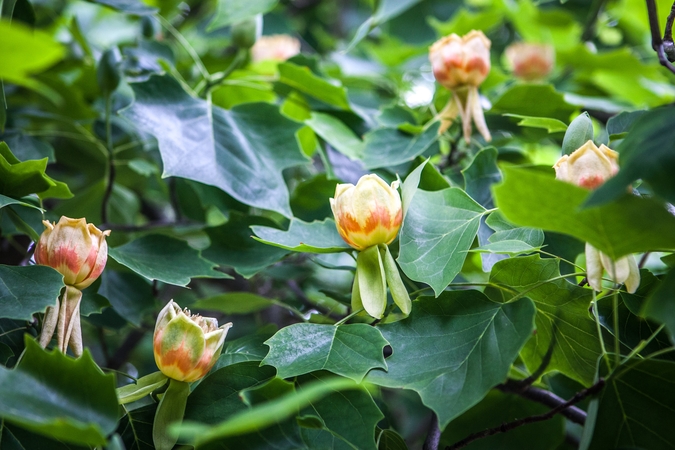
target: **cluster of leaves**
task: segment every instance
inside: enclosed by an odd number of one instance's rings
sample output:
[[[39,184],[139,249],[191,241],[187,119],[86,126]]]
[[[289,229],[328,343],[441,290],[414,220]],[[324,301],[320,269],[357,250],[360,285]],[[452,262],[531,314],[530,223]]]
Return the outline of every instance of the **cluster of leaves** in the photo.
[[[197,448],[372,449],[439,448],[518,417],[524,426],[471,442],[466,448],[535,449],[674,448],[675,401],[675,229],[674,204],[675,140],[674,76],[660,66],[650,46],[647,8],[639,0],[536,2],[529,0],[238,1],[93,0],[89,2],[6,0],[0,3],[0,326],[0,443],[3,448],[152,448],[152,424],[161,391],[151,383],[142,388],[152,395],[120,407],[117,388],[156,370],[150,341],[156,314],[167,300],[234,324],[220,358],[208,376],[192,385],[178,444]],[[337,234],[328,202],[339,182],[354,182],[365,173],[376,173],[389,182],[401,178],[405,218],[398,239],[391,247],[413,302],[412,313],[404,318],[391,302],[381,323],[348,314],[355,262],[351,250]],[[42,348],[35,342],[45,308],[54,304],[64,282],[52,268],[34,265],[31,256],[44,219],[80,217],[111,231],[108,266],[98,282],[85,290],[82,307],[85,354],[78,359]],[[493,141],[462,140],[460,123],[439,136],[436,117],[451,94],[434,83],[426,51],[438,37],[480,29],[492,40],[492,72],[480,88]],[[594,193],[555,180],[551,164],[591,138],[620,152],[621,172]],[[263,14],[264,34],[289,33],[302,39],[302,53],[288,60],[255,62],[231,41],[231,25]],[[598,295],[584,284],[584,241],[615,259],[639,252],[642,283],[634,295],[608,282]],[[503,50],[518,40],[551,43],[557,64],[545,83],[517,81],[505,68]],[[660,17],[665,17],[673,1],[656,1]],[[562,414],[535,419],[557,405]]]

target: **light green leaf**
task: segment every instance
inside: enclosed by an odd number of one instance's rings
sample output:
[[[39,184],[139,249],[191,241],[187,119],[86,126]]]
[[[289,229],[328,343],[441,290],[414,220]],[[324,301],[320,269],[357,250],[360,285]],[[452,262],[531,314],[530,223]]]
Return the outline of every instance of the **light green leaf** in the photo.
[[[273,228],[261,226],[252,226],[251,228],[257,236],[252,236],[256,241],[291,251],[297,252],[320,253],[331,253],[351,250],[351,248],[342,238],[338,233],[334,221],[330,219],[308,223],[297,219],[292,219],[288,230],[284,231]]]
[[[226,314],[246,314],[259,311],[267,308],[275,304],[273,300],[248,292],[228,292],[204,299],[198,301],[191,305],[191,309],[210,311],[217,311]]]
[[[304,122],[318,135],[341,153],[353,159],[362,159],[365,144],[342,121],[331,115],[323,113],[312,112],[311,117]]]
[[[565,122],[576,108],[567,103],[563,95],[555,90],[553,86],[546,84],[516,84],[503,93],[494,103],[490,113],[507,114],[513,114],[531,117],[543,117],[554,118]]]
[[[570,124],[564,136],[562,147],[562,155],[569,155],[579,148],[589,140],[593,140],[594,131],[593,128],[593,124],[588,113],[584,112],[575,118]]]
[[[141,399],[167,383],[168,379],[162,372],[159,371],[142,377],[138,379],[136,383],[132,383],[119,388],[116,390],[119,404],[126,404]]]
[[[498,25],[503,23],[504,17],[503,11],[495,4],[478,12],[471,12],[462,6],[448,21],[442,22],[432,16],[427,19],[429,23],[436,31],[439,36],[446,36],[454,33],[461,36],[466,34],[472,30],[480,30],[486,33]]]
[[[115,392],[115,379],[113,374],[103,374],[94,361],[88,349],[76,360],[56,350],[49,352],[42,349],[27,333],[25,339],[26,349],[17,367],[13,371],[0,366],[0,416],[9,422],[16,424],[33,432],[43,434],[62,441],[89,446],[102,446],[106,444],[106,437],[115,430],[117,423],[117,398]]]
[[[413,198],[418,188],[423,171],[428,162],[428,158],[420,164],[409,174],[401,185],[401,194],[403,217],[404,221]]]
[[[416,157],[420,155],[425,154],[433,148],[435,153],[437,152],[438,130],[439,123],[431,126],[420,134],[411,134],[403,132],[395,128],[383,128],[372,131],[366,134],[364,138],[365,144],[363,159],[363,163],[366,169],[395,166],[412,161]]]
[[[439,191],[431,192],[418,190],[413,198],[400,233],[400,252],[397,260],[404,273],[411,279],[429,284],[437,295],[442,292],[460,271],[478,230],[480,218],[485,210],[460,189],[450,188]]]
[[[445,291],[437,298],[423,297],[413,303],[413,309],[409,317],[396,323],[377,326],[393,348],[393,354],[387,359],[388,371],[374,370],[369,373],[365,380],[382,386],[415,390],[420,395],[422,402],[436,413],[442,430],[452,420],[480,401],[494,386],[505,379],[522,346],[531,335],[535,310],[531,301],[523,299],[513,303],[504,304],[492,302],[479,291],[470,290],[466,291]]]
[[[499,262],[494,266],[490,275],[490,281],[510,288],[534,301],[537,310],[536,323],[537,333],[527,342],[520,355],[531,373],[538,369],[552,342],[555,341],[552,356],[545,372],[558,371],[588,387],[593,382],[597,359],[602,354],[596,324],[588,313],[593,291],[578,286],[564,279],[560,279],[559,261],[553,258],[541,259],[538,254],[526,257],[510,258]],[[486,293],[495,300],[508,301],[517,294],[494,289],[487,289]]]
[[[366,373],[373,368],[387,368],[382,352],[383,347],[389,343],[382,336],[378,329],[365,324],[336,325],[306,324],[294,324],[282,329],[264,343],[270,347],[270,351],[261,363],[276,367],[280,378],[287,378],[320,370],[326,370],[352,379],[358,382],[362,380]]]
[[[278,2],[278,0],[249,0],[245,1],[237,0],[218,0],[217,10],[215,15],[207,27],[207,31],[210,31],[228,26],[245,20],[258,14],[263,14],[272,10]]]
[[[188,397],[190,393],[190,387],[189,383],[169,378],[169,386],[162,396],[157,408],[153,423],[153,444],[157,450],[172,450],[178,440],[177,435],[169,431],[169,426],[175,423],[179,424],[182,422]]]
[[[147,235],[119,247],[109,248],[109,255],[118,262],[149,280],[156,280],[166,283],[181,286],[185,286],[190,283],[191,279],[203,277],[212,278],[232,278],[225,273],[214,270],[215,264],[201,257],[200,251],[193,249],[184,241],[162,235]]]
[[[501,241],[521,241],[533,247],[541,247],[544,242],[544,233],[539,229],[534,228],[518,227],[506,221],[499,211],[495,211],[488,216],[486,223],[489,227],[495,231],[488,239],[490,243],[497,243]]]
[[[568,234],[589,243],[615,260],[627,254],[644,251],[675,249],[675,218],[659,203],[653,199],[641,198],[624,193],[622,197],[610,204],[582,209],[584,203],[590,195],[589,191],[570,184],[555,180],[553,173],[544,173],[540,171],[510,167],[504,168],[505,182],[494,189],[496,202],[501,212],[507,219],[515,224]]]
[[[499,254],[508,254],[513,256],[526,253],[531,253],[541,248],[542,247],[534,247],[526,242],[518,240],[501,240],[496,242],[492,242],[470,250],[472,252]]]
[[[504,114],[504,116],[522,119],[516,124],[520,126],[527,127],[541,128],[546,129],[548,133],[554,133],[566,131],[568,127],[565,123],[557,119],[542,117],[535,117],[516,114]]]
[[[289,62],[285,62],[278,65],[279,75],[279,82],[287,85],[303,93],[311,96],[329,105],[345,110],[351,109],[347,96],[345,88],[332,84],[327,80],[316,75],[307,66],[300,66]]]
[[[53,306],[60,294],[61,290],[64,286],[63,277],[60,273],[50,267],[37,265],[29,266],[14,266],[0,265],[0,312],[0,318],[21,319],[31,321],[33,313],[44,312],[47,306]]]
[[[639,448],[653,450],[665,450],[673,448],[673,419],[675,415],[675,363],[671,362],[645,359],[631,361],[619,367],[607,380],[606,385],[598,397],[591,400],[580,446],[580,450],[596,450],[610,448]]]
[[[157,12],[158,9],[147,5],[141,0],[89,0],[89,1],[107,6],[118,11],[129,14],[138,16],[151,15]]]
[[[0,193],[4,196],[14,197],[18,198],[35,193],[39,193],[41,198],[48,198],[52,197],[61,198],[69,198],[73,196],[66,184],[54,180],[45,173],[48,162],[48,158],[44,158],[39,160],[31,160],[20,162],[13,154],[5,142],[0,142]]]
[[[157,137],[164,167],[163,177],[178,176],[218,187],[245,204],[278,212],[287,217],[291,217],[288,191],[282,175],[283,169],[308,162],[296,145],[295,132],[301,127],[297,123],[282,116],[276,106],[264,103],[246,104],[227,110],[212,105],[207,101],[191,97],[172,76],[152,76],[147,82],[131,84],[136,98],[134,103],[121,113],[142,129]]]
[[[14,205],[18,205],[27,207],[35,209],[39,211],[44,211],[40,207],[26,202],[2,195],[0,195],[0,210],[6,206]]]
[[[352,296],[352,309],[355,311],[362,308],[373,317],[382,319],[387,303],[386,277],[381,255],[377,246],[372,246],[358,253],[356,264],[355,280]]]
[[[408,293],[404,285],[395,262],[387,244],[381,244],[378,246],[380,249],[380,253],[387,285],[389,286],[390,292],[395,304],[400,308],[403,314],[408,315],[411,310],[411,301]]]

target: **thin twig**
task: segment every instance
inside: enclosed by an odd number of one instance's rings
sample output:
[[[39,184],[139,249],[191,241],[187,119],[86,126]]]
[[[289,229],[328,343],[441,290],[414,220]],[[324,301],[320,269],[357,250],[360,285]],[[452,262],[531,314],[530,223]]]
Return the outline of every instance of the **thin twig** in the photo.
[[[454,450],[465,447],[476,440],[500,433],[506,432],[521,426],[551,419],[552,417],[573,405],[581,401],[588,396],[597,393],[604,387],[605,383],[604,379],[600,378],[595,384],[588,388],[578,392],[569,400],[557,406],[546,413],[528,417],[511,422],[504,423],[500,426],[469,435],[468,437],[452,445],[445,448],[445,450]]]
[[[508,393],[514,393],[522,397],[545,405],[549,407],[553,408],[565,403],[565,400],[553,393],[547,390],[530,386],[523,390],[521,386],[520,380],[506,380],[508,381],[495,387],[501,391]],[[559,413],[572,422],[580,425],[584,425],[587,415],[583,410],[574,406],[569,406]]]
[[[646,263],[649,256],[650,252],[645,252],[647,253],[644,253],[640,260],[638,264],[638,268],[640,269],[643,268]]]
[[[116,171],[114,160],[114,151],[112,143],[112,127],[111,120],[112,98],[111,94],[109,92],[106,97],[105,114],[106,136],[106,144],[108,164],[108,175],[106,183],[106,189],[102,200],[101,213],[101,220],[104,224],[108,222],[108,207],[109,201],[112,195]]]
[[[441,430],[440,430],[437,417],[435,413],[432,413],[427,436],[423,445],[423,450],[437,450],[439,446],[441,434]]]

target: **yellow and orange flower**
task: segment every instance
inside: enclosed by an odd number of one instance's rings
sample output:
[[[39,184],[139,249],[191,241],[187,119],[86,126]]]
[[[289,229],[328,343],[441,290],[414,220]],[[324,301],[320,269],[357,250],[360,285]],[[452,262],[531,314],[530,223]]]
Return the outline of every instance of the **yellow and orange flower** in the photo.
[[[389,244],[394,240],[400,228],[402,221],[402,208],[400,195],[397,190],[398,181],[394,181],[390,186],[375,174],[369,174],[360,178],[356,186],[352,184],[337,184],[334,198],[330,198],[330,203],[336,222],[337,229],[342,238],[351,246],[357,250],[363,250],[378,244]]]
[[[42,221],[46,228],[38,241],[35,252],[35,260],[37,264],[49,266],[60,272],[64,277],[64,283],[81,290],[92,284],[100,275],[104,269],[107,261],[108,247],[105,238],[110,234],[109,230],[101,231],[94,225],[86,222],[85,218],[73,219],[62,216],[57,224],[53,224],[48,221]]]
[[[191,382],[203,378],[215,364],[222,350],[227,333],[233,323],[228,323],[219,327],[216,319],[195,315],[191,315],[188,309],[183,310],[172,299],[162,310],[158,315],[153,338],[153,347],[156,364],[162,373],[168,377],[180,381]]]

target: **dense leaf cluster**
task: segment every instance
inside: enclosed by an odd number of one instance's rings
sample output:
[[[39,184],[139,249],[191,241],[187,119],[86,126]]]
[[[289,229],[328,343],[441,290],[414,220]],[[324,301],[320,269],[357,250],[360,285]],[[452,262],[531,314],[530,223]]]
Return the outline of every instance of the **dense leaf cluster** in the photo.
[[[183,423],[167,427],[183,449],[439,449],[599,449],[616,448],[671,449],[675,447],[675,187],[675,76],[661,66],[651,46],[648,7],[665,20],[673,1],[581,0],[538,2],[531,0],[319,0],[58,1],[6,0],[0,3],[0,445],[1,449],[153,449],[152,423],[167,383],[156,372],[151,340],[158,311],[171,299],[199,313],[234,323],[219,359],[206,377],[190,385]],[[338,183],[353,183],[370,172],[390,182],[400,179],[404,218],[397,240],[389,245],[413,305],[407,317],[389,297],[384,317],[378,321],[350,309],[356,254],[337,233],[329,202]],[[57,271],[34,263],[33,252],[45,221],[63,216],[83,218],[110,232],[108,265],[99,280],[83,291],[81,308],[85,353],[77,359],[37,345],[46,307],[53,306],[64,284]],[[459,120],[439,135],[439,116],[452,94],[434,81],[427,50],[438,37],[476,29],[491,38],[491,71],[479,90],[492,142],[475,133],[467,144]],[[552,164],[590,139],[620,152],[619,173],[593,192],[555,179]],[[633,295],[607,278],[602,292],[594,292],[586,283],[585,242],[614,260],[634,253],[640,265],[641,285]],[[551,44],[557,57],[551,74],[533,83],[516,78],[504,50],[518,40]],[[302,52],[285,60],[255,60],[248,46],[261,22],[263,35],[289,34],[300,40]]]

